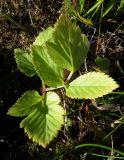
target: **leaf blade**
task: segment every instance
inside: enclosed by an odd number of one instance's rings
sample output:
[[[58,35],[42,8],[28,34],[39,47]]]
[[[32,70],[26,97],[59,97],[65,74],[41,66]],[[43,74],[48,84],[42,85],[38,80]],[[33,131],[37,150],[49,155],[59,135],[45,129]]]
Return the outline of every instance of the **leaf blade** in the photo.
[[[44,147],[46,147],[50,142],[57,134],[61,127],[64,123],[64,117],[63,119],[64,112],[63,108],[60,106],[59,105],[60,100],[57,94],[52,92],[48,92],[50,93],[47,93],[47,97],[46,106],[42,106],[42,103],[38,103],[36,106],[35,111],[32,112],[29,116],[22,120],[21,124],[20,125],[21,128],[24,128],[24,130],[33,141]],[[56,97],[56,100],[51,99],[51,97]]]
[[[63,76],[63,69],[61,68],[56,64],[54,62],[49,56],[47,52],[47,51],[44,46],[32,46],[32,51],[33,61],[36,68],[39,76],[41,79],[42,80],[49,86],[55,87],[62,86],[64,85]]]
[[[110,77],[109,76],[104,74],[105,73],[95,72],[90,72],[84,75],[79,77],[70,83],[69,87],[67,88],[66,89],[66,95],[72,98],[81,98],[92,99],[103,96],[103,95],[107,94],[115,89],[119,87],[117,83]]]
[[[54,29],[51,27],[49,27],[45,30],[44,30],[41,32],[39,34],[36,38],[33,44],[34,45],[42,46],[40,45],[42,45],[47,41],[51,39],[52,35]]]
[[[33,77],[31,76],[37,75],[37,74],[34,67],[32,59],[31,54],[30,54],[26,51],[18,48],[14,50],[14,54],[18,69],[23,73],[28,76]]]
[[[41,97],[38,93],[37,91],[31,90],[33,91],[28,91],[23,94],[10,109],[9,109],[7,114],[13,116],[17,116],[17,117],[21,116],[25,116],[31,113],[34,108],[34,105],[39,102],[41,101]]]
[[[80,66],[83,62],[87,55],[87,53],[89,49],[89,43],[87,37],[83,34],[81,34],[81,32],[79,28],[74,24],[71,21],[67,16],[63,15],[62,15],[56,24],[52,35],[54,42],[47,42],[47,46],[48,52],[51,58],[58,64],[72,72],[75,72]]]

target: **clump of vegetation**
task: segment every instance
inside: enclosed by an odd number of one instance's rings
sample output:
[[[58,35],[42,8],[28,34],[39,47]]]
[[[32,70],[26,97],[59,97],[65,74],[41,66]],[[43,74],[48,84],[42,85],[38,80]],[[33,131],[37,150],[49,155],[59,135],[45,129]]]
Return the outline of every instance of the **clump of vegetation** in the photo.
[[[70,159],[75,160],[79,159],[83,160],[96,159],[108,160],[117,159],[124,159],[124,152],[123,148],[124,144],[124,106],[123,108],[124,100],[123,84],[124,78],[124,38],[123,34],[124,24],[123,18],[124,12],[124,0],[110,0],[106,1],[102,0],[89,1],[81,0],[50,0],[44,1],[30,0],[26,1],[22,0],[18,2],[14,0],[1,1],[0,12],[0,31],[1,35],[0,42],[0,72],[1,76],[0,87],[0,124],[1,128],[0,139],[1,152],[0,153],[1,160],[8,159],[28,159],[61,160]],[[62,14],[55,25],[53,25],[60,14]],[[118,86],[120,86],[116,92],[114,91]],[[21,129],[18,127],[19,122]],[[6,113],[8,110],[8,116]]]
[[[59,90],[64,89],[65,95],[71,98],[76,98],[81,99],[83,98],[88,99],[92,99],[100,97],[112,91],[118,87],[118,85],[113,79],[101,72],[90,72],[79,76],[73,80],[72,76],[80,67],[84,61],[87,55],[89,48],[89,43],[87,37],[81,33],[80,28],[71,22],[70,18],[66,15],[62,14],[57,22],[54,27],[55,28],[50,27],[45,30],[39,34],[32,46],[30,54],[26,51],[19,49],[15,49],[15,58],[19,69],[24,73],[29,76],[38,75],[42,82],[41,95],[36,91],[28,91],[22,95],[20,99],[9,109],[8,114],[14,116],[19,116],[24,117],[20,125],[32,140],[45,148],[49,142],[56,136],[58,131],[64,123],[64,110],[62,106],[59,105],[61,101],[57,93],[53,92],[55,90]],[[69,71],[68,76],[64,78],[64,71],[65,69]]]
[[[75,1],[68,0],[64,0],[65,6],[68,12],[72,17],[76,17],[79,20],[85,24],[92,26],[94,25],[94,20],[98,22],[97,23],[102,21],[103,19],[109,15],[109,19],[111,17],[116,17],[121,13],[123,12],[124,6],[124,1],[122,0],[119,1],[117,0],[112,1],[112,0],[107,1],[107,2],[103,0],[97,0],[93,2],[89,2],[85,0],[78,0],[80,1],[73,0]]]

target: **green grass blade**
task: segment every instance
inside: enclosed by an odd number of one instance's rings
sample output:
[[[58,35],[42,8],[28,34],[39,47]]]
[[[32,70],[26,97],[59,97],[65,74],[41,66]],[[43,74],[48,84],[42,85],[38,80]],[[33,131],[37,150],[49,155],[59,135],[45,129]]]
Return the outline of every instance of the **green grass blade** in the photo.
[[[115,94],[124,95],[124,92],[113,92],[111,93],[109,94]]]
[[[23,29],[25,28],[23,27],[14,20],[10,15],[4,14],[0,14],[0,16],[4,18],[9,20],[15,27]]]
[[[120,157],[110,156],[98,154],[91,153],[91,155],[99,157],[107,158],[120,159],[124,159],[124,157]]]
[[[114,133],[121,125],[120,123],[117,127],[116,125],[116,129],[115,127],[109,134],[104,137],[102,141],[104,141]]]
[[[124,10],[124,0],[121,0],[120,3],[120,4],[117,10],[117,15],[119,11],[120,12]]]
[[[84,8],[84,6],[85,0],[79,0],[80,10],[80,14],[81,14]]]
[[[105,0],[99,0],[96,4],[87,11],[84,15],[84,17],[87,16],[100,6],[103,2]]]
[[[77,12],[71,2],[71,0],[64,0],[65,5],[67,10],[69,10],[69,12],[74,13],[72,14],[77,15]]]
[[[110,0],[106,8],[105,9],[104,14],[103,12],[102,18],[106,16],[113,8],[117,2],[117,0],[112,1],[114,0]]]
[[[124,157],[124,153],[116,149],[114,149],[110,147],[99,144],[82,144],[75,147],[77,150],[77,148],[86,147],[93,147],[102,148],[108,150],[110,150],[111,152],[111,150],[116,153],[117,153],[122,156]]]

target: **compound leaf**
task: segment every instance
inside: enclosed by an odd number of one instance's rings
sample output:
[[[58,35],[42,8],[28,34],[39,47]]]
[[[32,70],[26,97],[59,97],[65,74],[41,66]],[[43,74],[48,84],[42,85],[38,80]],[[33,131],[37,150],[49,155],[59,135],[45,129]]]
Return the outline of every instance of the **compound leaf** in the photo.
[[[46,50],[45,46],[32,46],[32,49],[33,61],[36,68],[39,76],[41,79],[42,80],[49,86],[55,87],[59,86],[63,86],[64,85],[63,74],[63,69],[58,66],[50,57]]]
[[[59,98],[57,94],[51,92],[50,94],[50,91],[47,95],[47,97],[46,106],[42,106],[43,103],[38,103],[34,111],[35,112],[33,112],[21,122],[20,126],[21,128],[23,127],[25,131],[32,140],[40,145],[41,145],[44,147],[46,147],[50,142],[57,134],[58,130],[60,130],[61,126],[64,122],[64,117],[63,119],[64,112],[63,108],[58,105],[59,101],[60,102]]]
[[[81,98],[92,99],[103,96],[103,95],[107,94],[115,89],[119,87],[117,83],[110,77],[109,76],[104,74],[105,73],[95,72],[90,72],[88,73],[83,75],[79,77],[70,83],[68,87],[66,89],[66,94],[68,97],[75,98]]]
[[[44,44],[44,43],[50,39],[51,39],[52,34],[53,32],[53,28],[52,27],[48,27],[47,29],[39,33],[39,34],[36,38],[34,43],[32,44],[35,45],[40,45],[40,46]]]
[[[23,115],[27,116],[21,121],[20,126],[22,129],[23,127],[26,134],[35,142],[44,147],[46,147],[50,142],[57,134],[61,127],[64,122],[64,117],[63,119],[64,111],[63,109],[60,105],[59,107],[60,100],[59,96],[56,93],[52,92],[47,93],[46,98],[46,103],[45,107],[43,102],[44,100],[42,96],[41,96],[35,91],[30,91],[26,93],[17,101],[17,102],[8,112],[9,115],[16,116],[20,114],[21,116]],[[34,98],[33,96],[34,93]],[[26,99],[27,97],[27,101]],[[33,101],[34,99],[34,103]]]
[[[14,50],[15,59],[17,64],[18,69],[26,75],[31,77],[37,74],[34,67],[32,60],[32,58],[31,54],[30,54],[26,51],[22,49],[17,48],[17,49]]]
[[[87,55],[87,53],[89,49],[89,43],[87,37],[83,34],[81,34],[79,27],[72,23],[68,16],[66,15],[62,15],[59,19],[54,28],[53,35],[52,33],[53,42],[47,42],[47,46],[48,52],[50,56],[56,63],[64,68],[68,69],[69,71],[74,72],[79,69],[80,66],[83,62]]]

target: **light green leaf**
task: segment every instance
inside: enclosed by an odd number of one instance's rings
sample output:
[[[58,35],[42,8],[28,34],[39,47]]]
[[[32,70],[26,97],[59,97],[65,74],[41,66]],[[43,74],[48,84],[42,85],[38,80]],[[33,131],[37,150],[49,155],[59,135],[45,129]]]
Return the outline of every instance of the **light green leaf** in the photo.
[[[42,98],[41,97],[38,93],[37,91],[28,91],[24,93],[17,101],[9,110],[7,114],[9,114],[9,115],[18,117],[21,116],[26,116],[30,114],[35,108],[35,105],[40,102]]]
[[[23,128],[29,137],[31,139],[35,142],[44,147],[46,147],[53,139],[61,128],[62,124],[64,124],[64,119],[63,114],[64,116],[64,111],[62,107],[60,105],[59,107],[60,100],[59,96],[56,93],[52,92],[47,93],[46,98],[46,106],[43,106],[43,97],[40,96],[37,92],[31,91],[28,93],[27,94],[30,99],[29,98],[27,102],[25,96],[21,96],[24,97],[16,103],[14,107],[7,113],[13,116],[20,113],[21,115],[25,112],[28,113],[26,118],[24,118],[20,124],[20,127]],[[32,96],[34,92],[34,102],[33,103]],[[28,109],[29,112],[27,112],[27,107]],[[21,110],[23,110],[22,114],[21,111]],[[30,110],[31,108],[31,112]]]
[[[31,77],[37,74],[34,67],[32,60],[31,54],[30,54],[26,51],[18,48],[14,50],[15,59],[17,64],[18,69],[26,75]]]
[[[93,99],[99,97],[100,97],[109,93],[115,89],[119,87],[119,86],[112,78],[107,75],[103,74],[105,73],[95,72],[90,72],[88,73],[83,75],[79,77],[73,81],[68,85],[70,86],[66,88],[66,94],[68,97],[75,98],[80,98]]]
[[[47,46],[48,52],[51,58],[59,65],[71,71],[72,72],[74,72],[79,69],[80,65],[83,63],[85,58],[86,58],[88,50],[89,50],[89,43],[87,37],[83,34],[81,34],[80,28],[73,24],[67,15],[61,15],[59,19],[55,26],[53,33],[53,38],[54,42],[47,42]]]
[[[45,30],[39,33],[39,34],[36,38],[34,43],[32,44],[35,45],[40,45],[40,46],[44,44],[46,41],[50,40],[54,29],[51,27],[50,27]]]
[[[50,57],[48,54],[46,49],[44,45],[43,47],[41,46],[32,46],[32,49],[33,61],[36,68],[39,76],[44,82],[45,83],[49,86],[54,87],[62,86],[64,85],[63,74],[63,69],[58,66]]]

